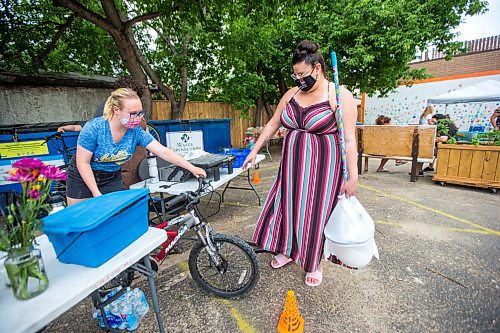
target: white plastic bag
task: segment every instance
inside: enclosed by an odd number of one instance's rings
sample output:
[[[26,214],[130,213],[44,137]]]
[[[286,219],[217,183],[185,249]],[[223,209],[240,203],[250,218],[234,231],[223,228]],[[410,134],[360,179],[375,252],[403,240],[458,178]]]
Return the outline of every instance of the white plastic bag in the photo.
[[[358,268],[365,266],[370,262],[372,257],[380,258],[374,238],[375,228],[373,220],[357,199],[353,196],[346,198],[343,194],[339,196],[339,202],[332,213],[324,230],[325,239],[324,252],[324,257],[327,258],[333,254],[347,266]]]

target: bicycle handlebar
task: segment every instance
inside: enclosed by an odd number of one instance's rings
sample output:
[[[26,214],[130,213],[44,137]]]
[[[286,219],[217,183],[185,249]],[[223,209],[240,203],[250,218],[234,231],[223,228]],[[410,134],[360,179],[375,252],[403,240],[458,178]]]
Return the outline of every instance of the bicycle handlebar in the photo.
[[[55,132],[55,133],[50,135],[43,138],[44,142],[42,143],[47,143],[49,140],[54,139],[62,139],[62,132]]]
[[[165,204],[166,209],[169,209],[173,207],[182,202],[186,202],[185,206],[188,208],[193,205],[199,203],[199,198],[202,192],[210,185],[211,181],[206,181],[204,177],[198,177],[198,189],[195,191],[184,192],[170,200]]]

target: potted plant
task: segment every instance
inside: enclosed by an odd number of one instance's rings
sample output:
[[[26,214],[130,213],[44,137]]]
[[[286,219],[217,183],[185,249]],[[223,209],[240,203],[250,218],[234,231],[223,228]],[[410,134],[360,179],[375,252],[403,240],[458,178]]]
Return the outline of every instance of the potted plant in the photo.
[[[30,158],[23,158],[13,164],[7,180],[21,183],[22,192],[14,202],[10,203],[2,213],[5,226],[0,228],[0,250],[7,252],[7,257],[4,263],[9,281],[16,298],[22,300],[31,298],[43,292],[48,286],[48,280],[46,275],[40,250],[35,247],[35,241],[36,233],[42,231],[42,223],[41,216],[49,212],[50,207],[47,202],[53,180],[66,180],[66,173],[55,166],[44,164],[40,159]]]
[[[443,185],[450,183],[479,187],[488,188],[495,192],[500,188],[500,130],[492,130],[486,133],[478,134],[467,144],[457,144],[456,140],[452,137],[442,144],[438,144],[437,167],[433,179]],[[441,121],[439,121],[437,130],[439,135]],[[443,132],[442,136],[448,134]],[[442,130],[446,132],[446,127]]]

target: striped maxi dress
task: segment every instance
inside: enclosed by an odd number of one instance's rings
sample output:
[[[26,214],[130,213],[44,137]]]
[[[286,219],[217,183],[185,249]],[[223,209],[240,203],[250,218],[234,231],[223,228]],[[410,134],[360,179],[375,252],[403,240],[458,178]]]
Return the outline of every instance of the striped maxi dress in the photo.
[[[260,247],[268,251],[280,253],[291,258],[307,272],[314,272],[321,260],[325,238],[323,232],[325,226],[337,202],[343,181],[340,142],[335,114],[332,110],[328,100],[305,107],[301,107],[293,96],[280,117],[283,126],[289,130],[283,142],[282,160],[274,183],[267,198],[253,235],[253,241]]]

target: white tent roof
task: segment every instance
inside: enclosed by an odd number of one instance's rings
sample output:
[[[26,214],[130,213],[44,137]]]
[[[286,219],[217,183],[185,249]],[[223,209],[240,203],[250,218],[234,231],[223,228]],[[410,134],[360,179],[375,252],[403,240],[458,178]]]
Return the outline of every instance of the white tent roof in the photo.
[[[496,80],[488,80],[461,88],[445,94],[438,95],[428,99],[427,104],[451,104],[464,103],[483,102],[500,101],[500,81]]]

